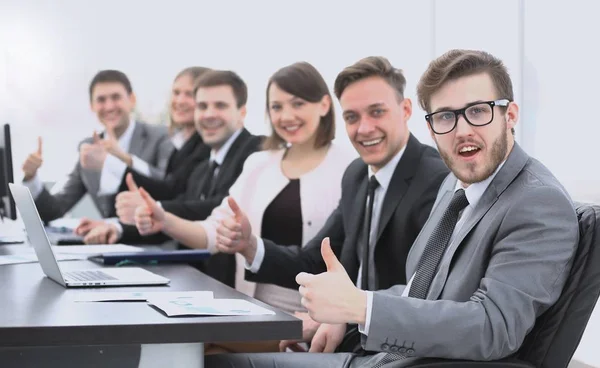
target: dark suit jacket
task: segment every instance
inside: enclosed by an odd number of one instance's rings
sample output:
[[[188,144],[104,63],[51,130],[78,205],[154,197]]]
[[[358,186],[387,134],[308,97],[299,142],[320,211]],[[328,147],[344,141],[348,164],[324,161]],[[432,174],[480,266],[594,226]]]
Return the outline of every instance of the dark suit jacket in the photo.
[[[218,206],[228,194],[230,188],[235,182],[242,171],[245,161],[251,154],[260,150],[264,136],[254,136],[244,129],[233,143],[228,151],[216,177],[215,190],[210,197],[200,200],[200,191],[207,177],[209,161],[205,160],[197,166],[189,177],[186,191],[173,200],[161,202],[162,207],[169,212],[185,219],[195,221],[204,220],[211,214],[212,210]],[[226,254],[215,254],[210,259],[195,266],[210,276],[230,286],[234,287],[235,269],[235,256]],[[122,239],[119,241],[123,243],[156,242],[169,240],[163,233],[153,237],[142,237],[134,226],[124,225]]]
[[[406,148],[395,170],[383,202],[374,254],[379,289],[385,289],[397,284],[406,282],[405,269],[406,259],[411,246],[427,219],[435,200],[439,187],[449,171],[434,148],[420,143],[415,137],[411,135]],[[327,271],[320,252],[322,238],[330,237],[331,246],[352,279],[356,282],[359,267],[358,250],[365,209],[368,179],[368,166],[360,159],[356,159],[347,169],[342,180],[342,194],[338,208],[333,212],[320,232],[304,248],[279,246],[264,238],[265,250],[264,259],[257,274],[246,271],[246,279],[250,281],[270,283],[294,289],[298,287],[295,278],[299,272],[319,273]]]
[[[159,201],[174,199],[186,191],[191,172],[205,160],[209,159],[211,149],[203,141],[200,135],[196,131],[179,150],[174,150],[169,159],[165,179],[147,177],[138,173],[134,170],[128,169],[127,172],[132,174],[137,185],[144,188],[155,199]],[[124,191],[128,190],[124,176],[119,191]]]
[[[97,195],[99,189],[101,172],[82,168],[78,160],[61,191],[55,194],[51,194],[45,188],[35,200],[40,216],[45,223],[63,216],[88,192],[103,217],[116,217],[115,202],[116,195]],[[151,176],[163,178],[169,157],[174,147],[168,138],[166,127],[162,126],[151,125],[140,122],[136,122],[129,149],[129,153],[135,155],[150,164]],[[81,144],[93,142],[91,137],[81,142]]]

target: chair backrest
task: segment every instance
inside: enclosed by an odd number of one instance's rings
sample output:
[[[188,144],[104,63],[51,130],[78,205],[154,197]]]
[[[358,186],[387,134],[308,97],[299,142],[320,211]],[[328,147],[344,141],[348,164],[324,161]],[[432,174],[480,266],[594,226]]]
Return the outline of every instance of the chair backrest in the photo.
[[[600,294],[600,206],[590,204],[576,203],[576,210],[578,218],[580,231],[580,238],[569,277],[557,302],[542,315],[538,319],[533,329],[528,335],[517,355],[517,357],[538,367],[549,368],[566,368],[570,361],[579,343]]]

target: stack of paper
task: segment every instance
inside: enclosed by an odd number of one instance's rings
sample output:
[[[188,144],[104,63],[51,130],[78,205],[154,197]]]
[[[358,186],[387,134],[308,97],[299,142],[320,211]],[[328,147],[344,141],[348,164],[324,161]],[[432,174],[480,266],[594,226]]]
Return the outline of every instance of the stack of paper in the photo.
[[[169,317],[178,316],[238,316],[261,315],[274,315],[275,312],[261,307],[245,300],[239,299],[213,299],[191,297],[170,298],[166,297],[149,298],[148,303],[160,309]]]

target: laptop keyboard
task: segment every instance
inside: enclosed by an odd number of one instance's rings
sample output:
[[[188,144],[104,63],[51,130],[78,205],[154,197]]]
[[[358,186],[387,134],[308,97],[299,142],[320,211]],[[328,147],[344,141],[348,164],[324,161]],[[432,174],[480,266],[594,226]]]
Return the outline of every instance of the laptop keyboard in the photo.
[[[101,271],[73,271],[66,273],[67,278],[76,281],[89,281],[110,280],[116,280],[118,279],[105,273]]]

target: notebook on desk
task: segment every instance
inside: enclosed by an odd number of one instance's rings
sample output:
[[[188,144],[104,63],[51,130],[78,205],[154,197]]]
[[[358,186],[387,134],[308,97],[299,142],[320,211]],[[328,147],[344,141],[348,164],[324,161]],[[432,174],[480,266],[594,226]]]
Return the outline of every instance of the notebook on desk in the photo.
[[[87,269],[63,272],[58,263],[52,246],[49,240],[31,194],[27,187],[10,183],[9,186],[17,207],[22,217],[30,242],[33,247],[43,271],[48,278],[66,287],[114,286],[153,285],[166,285],[170,280],[141,268],[134,267],[118,268]]]
[[[170,251],[162,250],[156,251],[133,252],[111,253],[106,253],[90,257],[90,260],[107,265],[147,264],[170,263],[187,263],[200,261],[209,258],[211,255],[208,250],[172,250]]]

